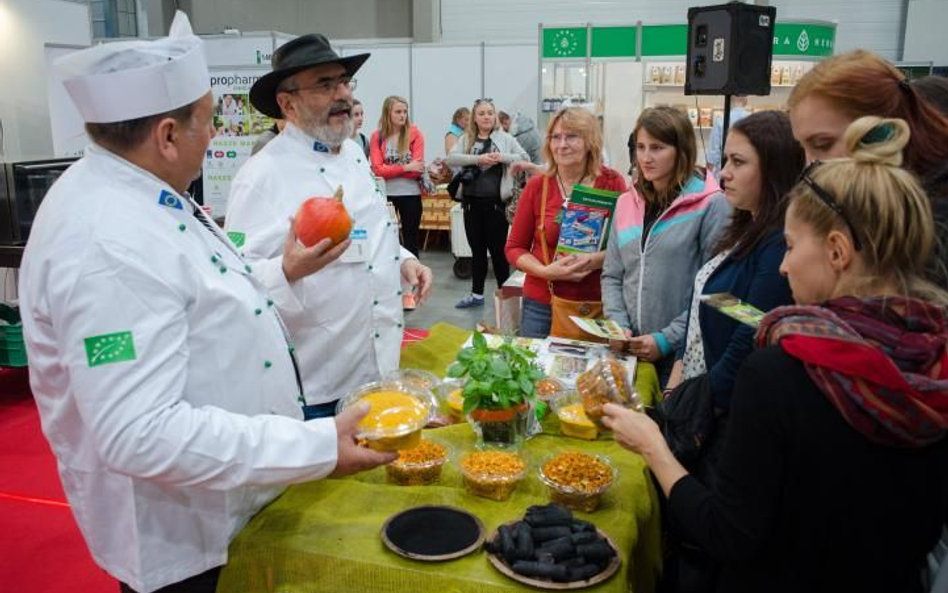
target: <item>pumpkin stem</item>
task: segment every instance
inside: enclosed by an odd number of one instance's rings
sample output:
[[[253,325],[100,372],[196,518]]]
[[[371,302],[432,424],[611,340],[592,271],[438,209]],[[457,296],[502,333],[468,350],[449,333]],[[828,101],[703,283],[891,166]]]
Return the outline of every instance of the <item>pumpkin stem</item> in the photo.
[[[339,202],[342,202],[344,193],[341,185],[339,185],[336,190],[333,197]]]

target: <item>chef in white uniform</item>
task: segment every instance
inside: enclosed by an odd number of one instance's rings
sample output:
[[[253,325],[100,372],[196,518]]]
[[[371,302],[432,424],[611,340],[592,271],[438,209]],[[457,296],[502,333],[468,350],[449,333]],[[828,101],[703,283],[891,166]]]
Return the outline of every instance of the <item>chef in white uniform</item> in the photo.
[[[292,350],[268,293],[223,233],[184,192],[198,172],[211,134],[212,99],[203,48],[183,14],[177,13],[170,38],[99,45],[67,56],[55,64],[95,143],[51,188],[38,212],[22,261],[20,301],[33,391],[70,506],[96,562],[121,582],[123,591],[153,592],[174,584],[187,591],[213,591],[231,539],[260,508],[278,495],[284,485],[371,468],[392,458],[355,445],[354,427],[366,410],[354,408],[332,420],[303,422]],[[288,242],[296,258],[318,268],[329,260],[325,250],[304,250]]]
[[[361,384],[375,380],[398,367],[403,330],[402,292],[416,286],[421,302],[427,297],[432,281],[431,271],[399,244],[397,223],[391,219],[385,197],[376,183],[362,148],[351,140],[354,74],[370,55],[338,56],[323,35],[311,34],[294,39],[277,49],[272,56],[273,71],[259,79],[250,90],[250,101],[261,113],[288,121],[284,130],[243,166],[231,184],[225,228],[269,290],[293,338],[302,376],[308,418],[332,414],[337,399]],[[337,247],[346,250],[340,258],[315,273],[283,255],[290,219],[309,196],[331,197],[340,185],[344,193],[344,203],[354,223],[349,242]]]

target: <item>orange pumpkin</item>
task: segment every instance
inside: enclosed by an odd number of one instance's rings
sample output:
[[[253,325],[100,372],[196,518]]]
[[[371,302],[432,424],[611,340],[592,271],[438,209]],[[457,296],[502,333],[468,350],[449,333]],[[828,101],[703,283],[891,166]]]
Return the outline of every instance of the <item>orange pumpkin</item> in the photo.
[[[325,238],[330,238],[333,247],[345,240],[350,234],[352,227],[352,221],[342,201],[343,191],[341,185],[336,191],[333,197],[312,197],[303,202],[296,214],[294,227],[297,238],[305,247],[311,247]]]

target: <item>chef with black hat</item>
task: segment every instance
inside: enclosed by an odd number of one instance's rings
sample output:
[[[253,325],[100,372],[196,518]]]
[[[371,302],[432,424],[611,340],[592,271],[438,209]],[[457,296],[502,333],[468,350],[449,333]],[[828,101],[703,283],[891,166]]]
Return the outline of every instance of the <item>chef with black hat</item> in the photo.
[[[257,81],[250,90],[250,102],[265,115],[286,120],[285,130],[245,163],[232,182],[226,217],[226,230],[242,244],[240,248],[270,292],[293,338],[301,370],[308,419],[333,414],[337,400],[359,385],[376,380],[398,368],[403,331],[402,293],[406,290],[417,290],[420,302],[426,299],[432,283],[431,271],[399,244],[398,223],[390,217],[384,193],[374,178],[362,148],[351,140],[354,76],[370,54],[340,57],[323,35],[309,34],[290,41],[273,52],[272,71]],[[309,257],[305,249],[286,240],[290,219],[306,199],[316,196],[329,197],[342,186],[343,202],[354,222],[350,239],[325,253],[322,259]],[[311,263],[333,258],[341,257],[317,269]]]

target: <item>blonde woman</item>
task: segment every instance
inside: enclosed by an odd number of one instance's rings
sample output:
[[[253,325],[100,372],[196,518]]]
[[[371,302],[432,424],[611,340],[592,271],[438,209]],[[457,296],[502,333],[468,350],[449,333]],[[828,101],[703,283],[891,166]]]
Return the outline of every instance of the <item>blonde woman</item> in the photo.
[[[505,250],[508,262],[527,273],[524,285],[520,336],[544,339],[550,332],[552,319],[551,295],[578,301],[601,301],[600,273],[606,252],[566,257],[553,261],[550,255],[555,252],[560,232],[558,217],[565,203],[570,200],[573,187],[578,184],[619,192],[626,192],[626,184],[620,173],[602,164],[601,157],[603,139],[597,118],[586,109],[573,107],[561,110],[550,121],[542,149],[545,160],[550,164],[543,174],[531,178],[521,195]]]
[[[420,181],[425,170],[424,155],[424,140],[420,130],[410,122],[407,99],[396,96],[389,96],[384,100],[378,129],[372,135],[370,141],[370,152],[371,168],[375,175],[384,179],[387,198],[395,207],[401,222],[403,246],[415,255],[419,254],[418,235],[422,212]]]
[[[489,251],[498,287],[502,286],[509,276],[509,268],[504,253],[508,224],[505,214],[505,204],[513,196],[513,179],[509,164],[519,161],[528,161],[529,157],[513,137],[501,129],[494,106],[490,99],[479,99],[474,104],[468,127],[444,162],[456,173],[466,167],[470,180],[463,183],[457,194],[463,205],[465,230],[472,251],[473,269],[472,292],[456,304],[456,308],[480,307],[484,305],[484,290],[488,266],[487,257]]]
[[[788,247],[780,271],[788,277],[796,306],[776,308],[763,319],[755,339],[759,350],[749,356],[737,377],[727,437],[713,488],[689,475],[671,453],[657,425],[645,415],[607,404],[605,421],[621,445],[642,454],[669,501],[666,508],[675,527],[722,563],[716,591],[783,591],[884,593],[921,590],[919,567],[938,538],[948,505],[948,322],[945,293],[925,280],[925,267],[935,242],[930,203],[915,176],[900,167],[910,128],[900,119],[860,118],[849,127],[842,139],[848,157],[813,163],[790,193],[784,229]]]

